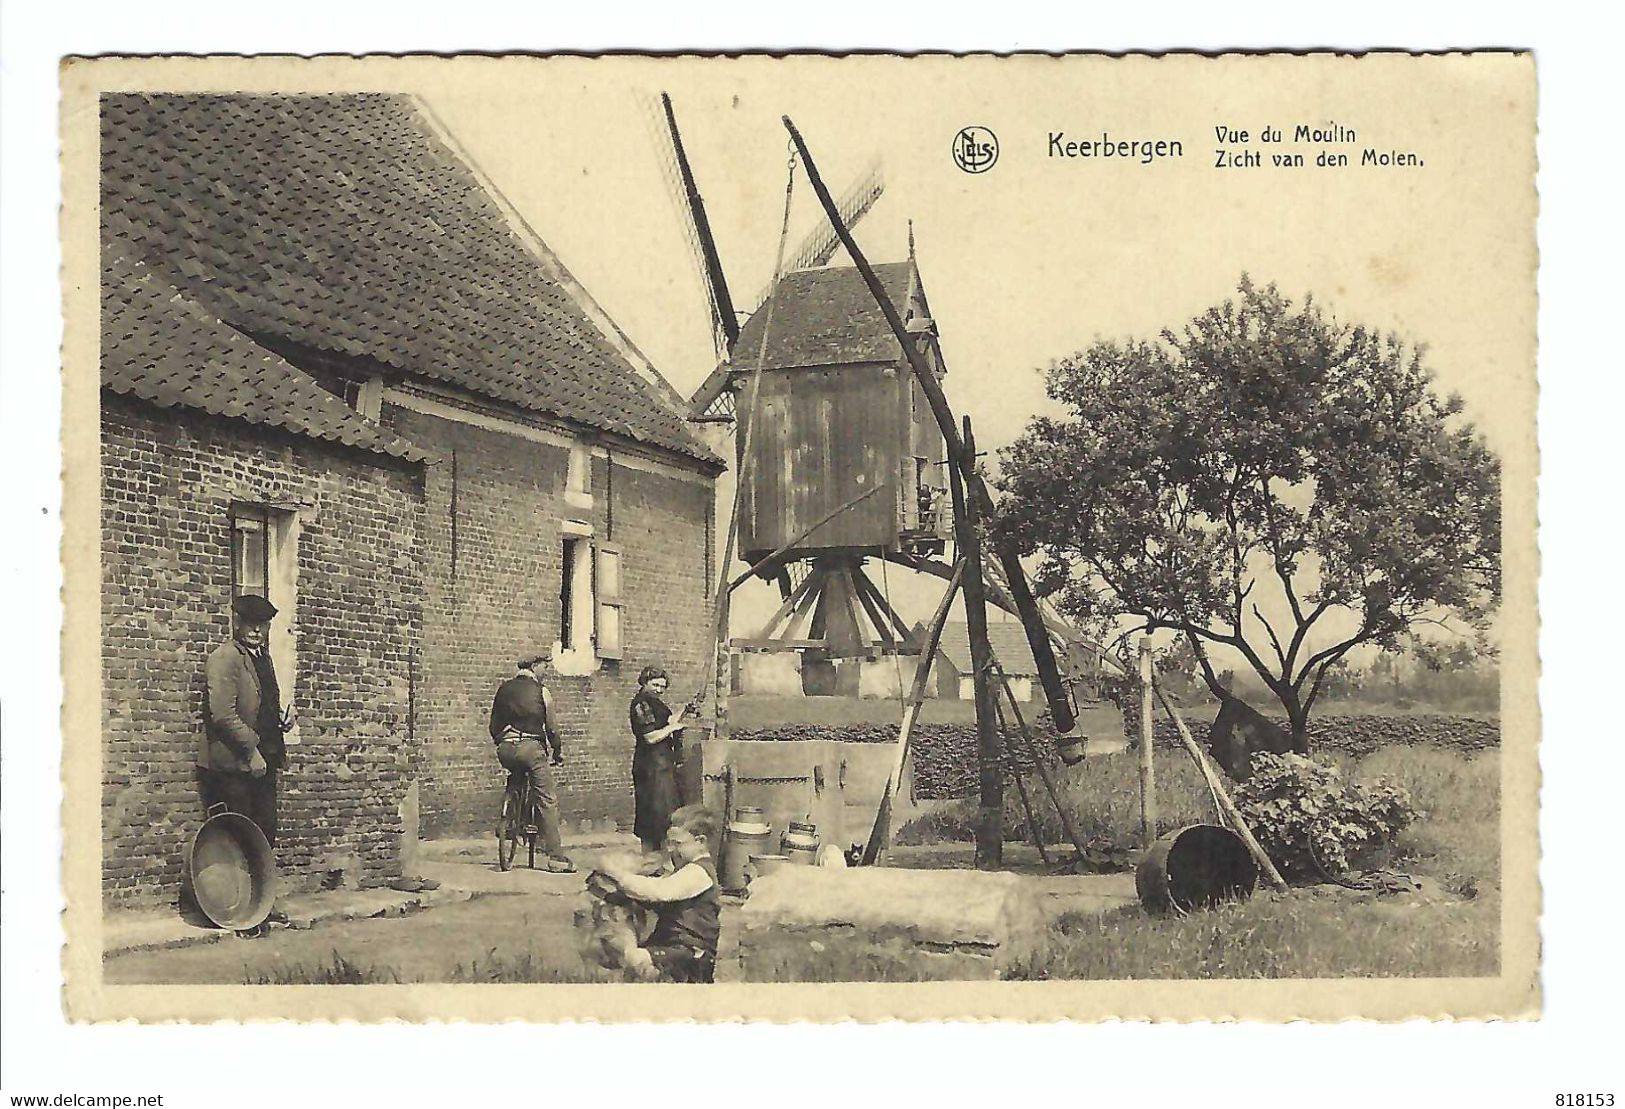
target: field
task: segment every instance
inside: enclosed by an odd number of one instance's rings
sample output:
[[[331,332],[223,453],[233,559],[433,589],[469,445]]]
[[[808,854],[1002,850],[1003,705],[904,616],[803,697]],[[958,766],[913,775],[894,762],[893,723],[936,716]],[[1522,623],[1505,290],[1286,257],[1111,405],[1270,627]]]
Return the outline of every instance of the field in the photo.
[[[824,724],[833,725],[871,723],[896,725],[901,718],[901,705],[894,699],[839,697],[782,697],[751,694],[734,696],[729,702],[732,726],[739,729],[767,728],[777,724]],[[1385,700],[1320,700],[1317,715],[1422,716],[1444,714],[1494,719],[1496,712],[1465,710],[1420,701],[1401,705]],[[975,723],[974,702],[966,700],[926,698],[918,719],[923,723]],[[1218,705],[1200,690],[1200,696],[1191,701],[1187,714],[1192,721],[1212,720]],[[1276,715],[1278,710],[1266,696],[1249,700],[1268,715]],[[1031,704],[1030,716],[1036,718],[1043,706],[1038,700]]]

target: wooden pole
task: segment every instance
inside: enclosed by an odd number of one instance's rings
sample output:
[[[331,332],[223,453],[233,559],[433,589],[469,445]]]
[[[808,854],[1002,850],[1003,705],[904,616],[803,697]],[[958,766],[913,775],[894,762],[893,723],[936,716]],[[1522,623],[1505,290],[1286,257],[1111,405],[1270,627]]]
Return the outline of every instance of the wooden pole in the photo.
[[[951,486],[956,522],[956,542],[965,568],[963,585],[973,679],[978,740],[979,785],[979,817],[976,834],[976,866],[980,869],[994,869],[1002,865],[1003,788],[1000,740],[990,676],[992,657],[987,635],[987,621],[977,503],[963,491],[962,468],[972,468],[971,458],[963,458],[950,470]],[[964,421],[964,449],[970,453],[975,449],[968,416]]]
[[[714,715],[713,735],[725,739],[730,732],[728,703],[731,683],[731,649],[729,641],[729,622],[731,591],[727,584],[739,528],[739,509],[751,458],[751,450],[760,404],[763,366],[777,298],[770,298],[765,308],[764,325],[756,361],[750,379],[750,403],[742,437],[738,437],[737,467],[733,509],[719,573],[713,618],[714,650],[707,668],[714,668],[708,677],[713,679]],[[794,180],[794,162],[792,158],[788,173],[783,214],[776,252],[773,277],[774,290],[781,277]],[[703,682],[696,703],[704,696]]]
[[[1271,885],[1278,890],[1288,889],[1287,884],[1252,832],[1204,754],[1194,740],[1182,717],[1153,676],[1153,684],[1158,699],[1174,722],[1182,744],[1195,761],[1223,815],[1243,841]]]
[[[711,290],[726,348],[724,354],[729,353],[738,337],[740,328],[721,266],[720,260],[702,200],[678,129],[669,95],[662,91],[661,101],[673,145],[676,162],[701,250],[708,284]]]
[[[912,730],[923,702],[931,668],[952,603],[963,581],[964,565],[961,561],[956,566],[948,586],[931,620],[919,659],[909,697],[904,707],[894,761],[874,824],[862,857],[862,865],[872,865],[880,860],[888,846],[890,833],[890,822],[895,796],[900,789]]]
[[[1141,687],[1141,713],[1139,743],[1139,765],[1141,840],[1142,848],[1149,850],[1156,840],[1158,819],[1153,755],[1154,739],[1153,716],[1153,661],[1149,635],[1141,638],[1139,646],[1139,671]]]
[[[811,185],[835,231],[886,319],[926,397],[945,440],[949,460],[956,460],[967,490],[981,515],[991,517],[994,511],[992,499],[974,466],[974,451],[967,456],[941,385],[909,334],[874,271],[852,237],[818,171],[800,133],[788,116],[781,117],[803,162]],[[1025,572],[1012,544],[1003,540],[994,547],[1028,639],[1056,730],[1063,734],[1071,731],[1076,719],[1038,607],[1028,587]]]

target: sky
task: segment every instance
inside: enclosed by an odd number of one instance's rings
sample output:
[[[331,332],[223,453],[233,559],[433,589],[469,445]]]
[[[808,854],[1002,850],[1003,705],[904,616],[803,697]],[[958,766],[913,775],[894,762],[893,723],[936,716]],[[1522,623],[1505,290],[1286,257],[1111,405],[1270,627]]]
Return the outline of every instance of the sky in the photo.
[[[788,139],[780,115],[796,120],[826,181],[836,193],[876,154],[884,162],[888,190],[856,230],[871,262],[905,258],[911,220],[923,279],[940,331],[950,404],[974,419],[981,447],[996,451],[1045,410],[1042,368],[1100,338],[1156,335],[1228,296],[1243,272],[1296,298],[1311,291],[1333,314],[1425,343],[1441,389],[1458,392],[1491,446],[1516,466],[1532,465],[1533,229],[1531,94],[1520,93],[1514,59],[1298,58],[1245,59],[1247,72],[1209,58],[845,59],[552,59],[464,64],[453,80],[407,83],[637,345],[686,396],[715,365],[703,287],[683,237],[681,215],[662,172],[653,105],[660,89],[670,91],[735,301],[750,305],[769,279],[785,196]],[[1053,133],[1067,141],[1103,138],[1179,141],[1184,156],[1154,160],[1053,157]],[[964,174],[950,157],[954,134],[973,123],[999,135],[1000,159],[986,174]],[[1367,147],[1417,152],[1421,167],[1317,169],[1317,150],[1358,154]],[[928,615],[940,585],[896,573],[888,584],[910,620]],[[1250,133],[1233,151],[1258,150],[1265,166],[1216,169],[1217,128]],[[796,175],[791,210],[791,242],[822,218],[804,176]],[[1353,130],[1353,144],[1292,144],[1297,124]],[[770,611],[775,599],[766,587],[740,600],[741,621]],[[1272,151],[1306,151],[1309,167],[1274,168]],[[1282,129],[1286,143],[1259,141],[1266,125]]]

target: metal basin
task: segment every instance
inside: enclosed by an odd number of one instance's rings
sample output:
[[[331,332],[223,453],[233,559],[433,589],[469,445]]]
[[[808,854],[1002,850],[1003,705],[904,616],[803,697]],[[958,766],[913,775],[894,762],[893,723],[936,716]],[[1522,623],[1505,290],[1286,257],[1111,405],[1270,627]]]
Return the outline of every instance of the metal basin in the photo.
[[[266,921],[275,900],[276,870],[272,851],[260,828],[241,814],[220,812],[208,818],[190,843],[184,865],[185,888],[195,905],[212,922],[222,928],[241,930],[253,928]]]

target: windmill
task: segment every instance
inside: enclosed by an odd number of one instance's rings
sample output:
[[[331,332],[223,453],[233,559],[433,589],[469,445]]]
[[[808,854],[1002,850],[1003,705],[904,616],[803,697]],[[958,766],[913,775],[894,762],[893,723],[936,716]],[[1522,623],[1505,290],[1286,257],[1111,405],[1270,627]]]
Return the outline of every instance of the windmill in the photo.
[[[826,218],[793,249],[785,249],[789,193],[773,278],[739,320],[670,99],[662,93],[660,104],[669,172],[710,310],[719,363],[690,401],[691,419],[734,422],[738,488],[723,570],[737,548],[751,575],[778,583],[781,605],[753,635],[728,637],[726,588],[719,590],[718,644],[743,650],[800,652],[804,678],[839,661],[921,653],[921,643],[865,569],[872,559],[948,576],[953,568],[940,559],[955,528],[949,501],[951,459],[962,444],[940,393],[946,368],[911,236],[908,258],[875,266],[826,264],[843,248],[859,263],[849,232],[885,191],[881,171],[873,163],[836,199],[815,182]],[[1054,718],[1064,733],[1074,718],[1058,673],[1047,629],[1015,558],[1001,558],[986,567],[990,600],[1023,616]],[[977,478],[970,485],[980,504],[991,504]],[[723,725],[723,682],[718,682],[719,727]]]

